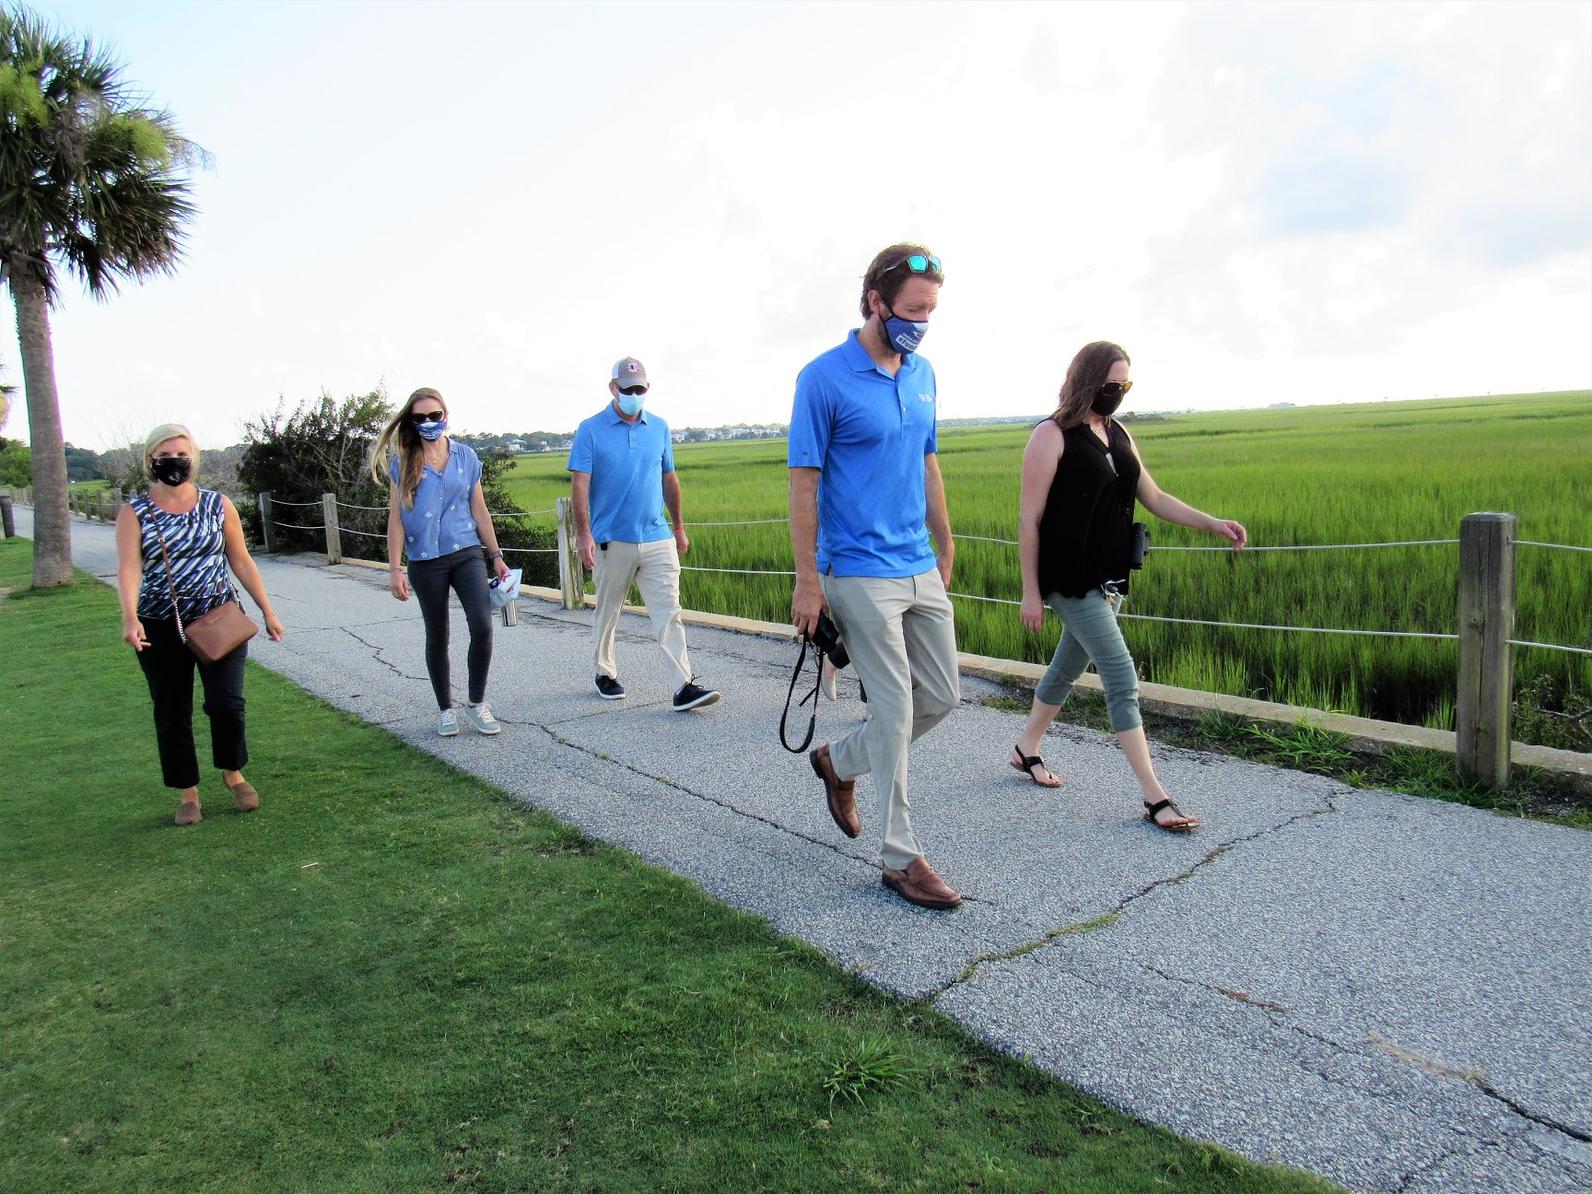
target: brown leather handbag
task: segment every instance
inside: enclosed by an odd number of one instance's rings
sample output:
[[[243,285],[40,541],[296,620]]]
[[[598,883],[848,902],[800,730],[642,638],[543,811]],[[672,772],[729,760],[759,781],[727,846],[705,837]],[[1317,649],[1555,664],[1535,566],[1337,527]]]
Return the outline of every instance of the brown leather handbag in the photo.
[[[180,613],[164,537],[157,525],[155,525],[173,603],[173,611],[180,638],[200,661],[206,664],[213,664],[224,658],[257,634],[257,628],[237,598],[220,605],[184,626]]]

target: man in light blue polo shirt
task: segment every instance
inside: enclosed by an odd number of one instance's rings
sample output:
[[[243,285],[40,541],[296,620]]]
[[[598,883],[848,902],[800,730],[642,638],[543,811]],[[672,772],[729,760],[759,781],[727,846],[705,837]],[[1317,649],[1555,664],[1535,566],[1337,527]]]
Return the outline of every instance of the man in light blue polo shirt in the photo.
[[[811,361],[798,376],[789,437],[791,532],[796,573],[792,620],[802,634],[811,634],[825,609],[837,625],[869,701],[869,717],[860,727],[810,754],[810,762],[824,784],[830,815],[845,835],[858,838],[862,828],[853,793],[856,776],[872,774],[881,817],[883,883],[912,904],[952,909],[962,900],[923,857],[912,830],[907,789],[907,745],[944,719],[960,700],[953,611],[947,593],[955,551],[937,461],[935,376],[931,365],[916,353],[943,282],[940,261],[921,246],[900,243],[878,253],[864,277],[860,310],[866,321],[839,346]]]
[[[720,694],[696,684],[691,671],[679,601],[679,557],[689,550],[669,430],[662,418],[644,412],[645,395],[650,387],[643,365],[630,356],[614,364],[609,384],[610,402],[602,411],[579,424],[569,459],[578,550],[584,567],[594,573],[597,603],[594,621],[596,688],[605,699],[618,700],[625,696],[614,657],[614,640],[619,615],[632,583],[636,584],[672,672],[673,709],[683,711],[717,702]],[[673,531],[664,515],[665,502],[673,521]]]

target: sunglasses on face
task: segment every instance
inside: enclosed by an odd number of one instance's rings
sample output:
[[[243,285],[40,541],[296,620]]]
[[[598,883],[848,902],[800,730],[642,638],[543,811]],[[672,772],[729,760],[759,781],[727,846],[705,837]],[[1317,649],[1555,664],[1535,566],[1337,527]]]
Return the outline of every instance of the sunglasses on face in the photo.
[[[1097,392],[1098,398],[1109,399],[1124,395],[1132,388],[1134,382],[1130,380],[1125,382],[1108,382],[1103,384]]]
[[[941,259],[936,256],[920,254],[912,254],[899,261],[892,269],[905,267],[909,272],[916,274],[943,274]]]
[[[443,421],[445,417],[444,411],[434,411],[422,412],[416,411],[411,414],[411,421],[416,425],[425,425]]]
[[[645,394],[647,391],[647,387],[639,385],[635,386],[619,387],[619,392],[627,396],[633,396]]]

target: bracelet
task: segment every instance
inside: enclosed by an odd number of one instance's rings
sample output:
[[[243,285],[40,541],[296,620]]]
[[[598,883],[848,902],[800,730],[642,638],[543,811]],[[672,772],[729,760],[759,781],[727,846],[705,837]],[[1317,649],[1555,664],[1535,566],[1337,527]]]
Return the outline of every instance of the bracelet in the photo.
[[[489,558],[502,560],[503,556],[503,552],[500,550],[494,550],[489,553]]]

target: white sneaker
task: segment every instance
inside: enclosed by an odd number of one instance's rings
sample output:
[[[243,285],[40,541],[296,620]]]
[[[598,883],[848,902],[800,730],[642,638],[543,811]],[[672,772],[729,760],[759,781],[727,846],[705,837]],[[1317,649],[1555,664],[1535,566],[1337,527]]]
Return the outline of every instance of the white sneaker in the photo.
[[[457,735],[459,729],[457,715],[453,707],[439,713],[437,721],[437,732],[439,736],[449,737]]]
[[[488,704],[484,701],[474,706],[466,705],[463,709],[464,718],[475,730],[484,735],[498,735],[501,731],[501,726],[495,718]]]

